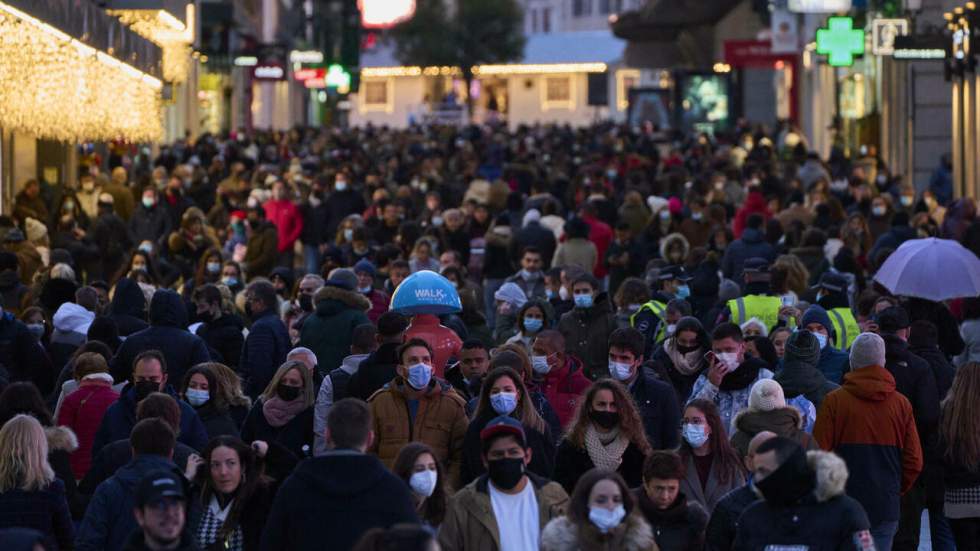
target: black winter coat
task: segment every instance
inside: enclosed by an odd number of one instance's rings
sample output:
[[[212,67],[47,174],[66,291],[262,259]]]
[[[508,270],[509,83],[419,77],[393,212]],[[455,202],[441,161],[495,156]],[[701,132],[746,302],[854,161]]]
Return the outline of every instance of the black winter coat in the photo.
[[[924,454],[933,453],[938,443],[936,436],[940,415],[940,396],[937,389],[936,379],[930,366],[925,360],[910,352],[907,343],[898,336],[882,335],[886,349],[886,368],[894,377],[896,384],[896,390],[908,399],[912,407]]]
[[[143,241],[151,241],[158,249],[162,249],[173,227],[167,212],[159,203],[150,210],[141,205],[136,209],[129,221],[129,229],[133,239],[138,244]]]
[[[201,338],[187,331],[187,313],[184,303],[178,294],[172,290],[165,289],[156,291],[151,302],[149,311],[150,327],[129,336],[120,347],[112,361],[111,373],[115,381],[131,380],[134,359],[139,353],[152,349],[160,350],[166,359],[169,380],[175,382],[183,380],[184,373],[196,364],[211,361],[207,346]]]
[[[312,406],[301,412],[286,424],[280,427],[273,427],[267,420],[263,411],[263,403],[260,399],[253,406],[241,429],[241,437],[243,441],[250,443],[257,440],[280,444],[299,460],[311,456],[313,452],[313,430],[314,410]]]
[[[554,481],[560,484],[565,489],[567,493],[571,494],[579,478],[595,466],[586,449],[577,446],[565,438],[560,442],[555,461],[555,468]],[[624,479],[628,487],[637,487],[643,484],[642,470],[645,459],[644,455],[632,441],[626,448],[622,456],[620,465],[617,471]]]
[[[195,409],[207,432],[209,441],[218,436],[239,436],[240,427],[234,421],[229,411],[221,411],[209,401],[202,406]]]
[[[371,395],[396,377],[396,367],[400,362],[397,353],[400,343],[386,343],[381,345],[365,359],[361,363],[356,373],[351,377],[347,387],[348,396],[366,401]]]
[[[705,534],[705,551],[730,551],[735,540],[739,517],[751,505],[759,500],[752,487],[751,483],[732,490],[717,503],[708,523]]]
[[[681,416],[681,410],[674,388],[669,384],[658,379],[655,373],[650,369],[641,366],[638,376],[629,389],[641,416],[649,443],[653,449],[673,449],[679,445],[679,431]]]
[[[403,481],[387,470],[377,457],[348,450],[335,450],[324,456],[303,461],[280,488],[266,522],[261,545],[262,551],[277,551],[285,548],[294,551],[320,551],[328,541],[331,549],[350,549],[367,530],[376,527],[387,527],[400,523],[418,523],[414,503],[407,485]]]
[[[147,313],[145,296],[137,282],[125,277],[118,280],[110,306],[108,317],[117,323],[120,337],[125,337],[149,327],[147,320]]]
[[[207,345],[213,361],[218,361],[236,370],[239,365],[245,338],[243,334],[244,322],[237,314],[226,314],[209,323],[202,323],[197,329],[196,333]]]
[[[52,392],[57,373],[54,370],[48,355],[38,340],[28,329],[24,323],[14,318],[10,312],[0,312],[0,365],[7,370],[11,382],[25,381],[34,383],[44,396]]]
[[[497,414],[493,411],[492,414],[485,414],[475,419],[469,424],[464,439],[460,487],[465,486],[486,472],[482,459],[482,450],[480,432]],[[527,469],[540,477],[551,479],[554,470],[556,450],[554,440],[546,424],[544,434],[525,425],[526,444],[532,451],[532,459]]]
[[[275,373],[285,360],[286,356],[291,348],[289,336],[285,325],[274,311],[270,310],[262,314],[252,324],[248,337],[245,339],[238,366],[238,372],[247,383],[243,385],[248,395],[254,399],[264,392]]]
[[[703,547],[705,535],[705,528],[708,522],[708,514],[698,502],[688,501],[684,493],[679,493],[673,504],[665,510],[658,509],[649,498],[642,487],[634,490],[634,495],[637,499],[638,508],[652,529],[656,543],[660,549],[674,551],[700,551]]]
[[[748,228],[743,231],[741,238],[735,240],[726,248],[722,263],[722,271],[725,277],[741,283],[744,263],[747,259],[759,257],[771,262],[775,260],[776,254],[775,248],[765,240],[763,233],[759,230]]]
[[[91,496],[100,484],[112,476],[121,468],[133,460],[133,453],[131,441],[127,438],[115,441],[102,447],[100,451],[93,455],[91,467],[79,484],[78,489],[81,494]],[[190,455],[200,453],[184,443],[177,441],[175,447],[172,460],[181,469],[185,468]]]
[[[56,479],[42,490],[28,491],[17,489],[0,493],[0,529],[16,527],[34,529],[48,536],[48,541],[52,549],[71,549],[73,545],[74,531],[65,492],[64,484],[60,480]]]
[[[959,355],[965,347],[965,343],[962,338],[957,320],[944,304],[913,297],[908,299],[906,306],[911,321],[923,320],[932,322],[937,328],[938,346],[949,357]]]
[[[346,216],[353,214],[362,214],[366,208],[365,202],[361,192],[350,189],[343,191],[335,191],[329,195],[324,203],[328,211],[326,230],[326,237],[328,241],[335,235],[340,224]]]

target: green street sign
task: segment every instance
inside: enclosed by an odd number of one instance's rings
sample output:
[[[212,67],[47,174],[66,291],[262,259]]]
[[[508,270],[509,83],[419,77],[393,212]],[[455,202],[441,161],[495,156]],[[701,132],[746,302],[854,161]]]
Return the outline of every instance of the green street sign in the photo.
[[[343,94],[345,90],[349,90],[351,82],[351,76],[349,72],[345,71],[341,65],[337,64],[332,64],[329,67],[325,77],[325,83],[330,88],[336,88]]]
[[[816,30],[816,50],[818,54],[828,56],[828,63],[832,66],[852,66],[855,56],[864,54],[865,38],[865,30],[853,28],[853,19],[849,17],[829,17],[827,27]]]

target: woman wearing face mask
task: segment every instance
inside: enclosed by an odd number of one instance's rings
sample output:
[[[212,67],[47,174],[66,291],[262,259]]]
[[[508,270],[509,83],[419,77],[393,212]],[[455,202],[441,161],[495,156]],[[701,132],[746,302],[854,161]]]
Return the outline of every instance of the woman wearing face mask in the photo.
[[[25,324],[33,336],[44,346],[49,336],[50,329],[44,318],[44,311],[39,307],[33,306],[24,310],[20,316],[20,320]]]
[[[244,284],[241,266],[235,261],[230,260],[224,262],[221,269],[221,276],[219,282],[229,288],[233,296],[236,295],[244,289]]]
[[[507,339],[506,344],[517,344],[523,346],[529,354],[534,337],[543,330],[551,327],[553,317],[551,313],[550,305],[538,300],[532,300],[525,304],[518,313],[517,318],[517,325],[518,333]]]
[[[334,246],[339,249],[346,245],[350,245],[353,241],[354,237],[354,231],[356,228],[363,227],[363,218],[359,215],[353,214],[344,218],[338,228],[334,241]]]
[[[626,551],[657,551],[658,547],[650,527],[637,507],[635,499],[621,476],[615,473],[598,469],[592,469],[579,479],[570,498],[567,514],[548,523],[541,534],[541,551],[621,550]]]
[[[182,295],[190,297],[193,290],[209,283],[216,284],[220,282],[222,265],[222,257],[220,252],[217,248],[211,247],[201,257],[198,263],[194,278],[190,285],[185,281]]]
[[[261,440],[282,445],[298,458],[302,459],[311,455],[313,447],[313,415],[314,392],[311,371],[300,361],[287,361],[277,371],[257,402],[253,406],[241,429],[242,439],[246,441]]]
[[[551,478],[554,467],[555,448],[554,439],[548,426],[537,411],[526,387],[518,372],[509,367],[495,367],[483,381],[475,412],[469,425],[463,443],[464,456],[461,471],[461,484],[467,484],[486,472],[481,456],[480,433],[491,420],[501,415],[507,415],[521,422],[525,432],[527,445],[532,451],[532,458],[527,470],[545,478]]]
[[[199,499],[197,506],[201,512],[196,525],[188,527],[203,550],[251,551],[259,549],[262,532],[279,484],[292,470],[297,460],[276,445],[257,440],[250,446],[235,436],[220,436],[211,440],[202,455],[201,462],[192,481],[192,499]]]
[[[515,283],[509,282],[501,285],[493,295],[496,304],[494,334],[496,342],[503,343],[517,332],[518,314],[527,302],[527,298],[522,289]]]
[[[419,519],[427,526],[435,530],[441,525],[446,513],[447,503],[449,497],[445,488],[445,473],[441,464],[435,459],[435,455],[431,448],[425,444],[418,442],[412,442],[403,447],[396,458],[392,470],[394,474],[403,480],[409,487],[414,498]]]
[[[699,320],[693,317],[683,317],[677,322],[674,332],[654,352],[651,359],[655,370],[664,380],[672,385],[678,398],[680,404],[686,403],[695,382],[708,366],[703,356],[710,346],[708,336]]]
[[[207,364],[200,364],[187,371],[181,384],[180,393],[181,398],[193,407],[204,425],[210,439],[219,436],[238,436],[238,429],[226,407],[222,407],[221,400],[217,397],[221,395],[219,388],[219,383],[213,372]],[[216,398],[211,398],[213,392]]]
[[[565,437],[560,443],[555,462],[555,480],[570,492],[575,486],[575,481],[590,469],[597,468],[620,473],[633,488],[642,484],[642,466],[646,456],[652,451],[640,416],[633,400],[621,384],[610,379],[603,379],[593,384],[582,399]]]
[[[688,404],[684,411],[681,430],[683,441],[678,451],[686,465],[686,478],[681,481],[681,490],[690,500],[700,503],[710,515],[718,501],[726,494],[744,483],[744,475],[742,463],[736,452],[731,445],[717,409],[713,402],[698,399]]]

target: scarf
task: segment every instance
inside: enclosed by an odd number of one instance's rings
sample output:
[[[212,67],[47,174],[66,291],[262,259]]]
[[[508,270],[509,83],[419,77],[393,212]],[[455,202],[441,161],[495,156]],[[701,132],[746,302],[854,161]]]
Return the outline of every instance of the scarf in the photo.
[[[720,387],[720,391],[733,391],[742,390],[750,386],[757,378],[760,370],[765,364],[763,361],[746,358],[736,370],[726,374],[722,380]]]
[[[590,422],[585,433],[585,442],[586,450],[595,467],[611,471],[616,471],[622,462],[622,456],[630,442],[627,437],[619,433],[618,427],[612,432],[602,436],[597,429]],[[609,443],[603,443],[604,439]]]
[[[664,348],[665,352],[672,363],[676,371],[685,376],[690,376],[700,372],[703,367],[703,358],[701,354],[700,348],[697,350],[688,354],[683,354],[678,351],[675,338],[671,337],[666,342]],[[695,361],[692,363],[689,357],[693,357]]]
[[[277,428],[284,426],[288,423],[307,407],[301,397],[289,402],[283,400],[277,396],[275,396],[264,401],[262,406],[264,415],[267,421],[272,427]]]

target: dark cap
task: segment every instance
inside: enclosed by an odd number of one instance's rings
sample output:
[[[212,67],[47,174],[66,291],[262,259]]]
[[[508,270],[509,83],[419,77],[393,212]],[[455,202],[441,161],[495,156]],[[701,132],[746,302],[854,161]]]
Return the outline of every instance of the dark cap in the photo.
[[[662,281],[679,280],[685,282],[692,280],[693,278],[682,266],[676,265],[668,265],[668,266],[661,268],[658,274],[658,280]]]
[[[357,287],[357,279],[356,275],[352,270],[345,268],[339,268],[332,271],[328,280],[326,280],[324,284],[326,286],[340,288],[349,291],[354,291]]]
[[[366,273],[372,276],[372,277],[376,275],[376,268],[368,259],[363,259],[355,264],[354,269],[355,274],[360,273]]]
[[[763,258],[755,257],[746,260],[743,265],[743,273],[768,273],[770,265],[768,261]]]
[[[522,447],[526,445],[525,433],[522,424],[514,418],[505,415],[501,415],[491,420],[480,433],[481,441],[486,441],[498,435],[513,435],[517,438]]]
[[[816,288],[820,288],[835,292],[845,292],[848,286],[848,281],[846,277],[838,273],[828,271],[823,273]]]
[[[136,495],[136,506],[141,507],[155,503],[166,498],[173,498],[182,500],[186,500],[183,483],[179,476],[172,472],[162,470],[148,473],[140,482],[137,488]]]
[[[908,314],[904,308],[900,306],[891,306],[878,313],[875,318],[881,332],[890,333],[910,327],[910,320]]]

